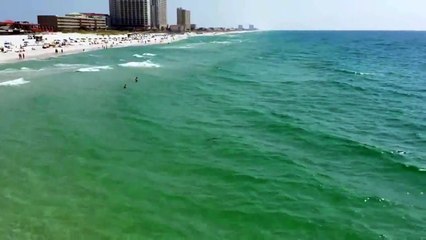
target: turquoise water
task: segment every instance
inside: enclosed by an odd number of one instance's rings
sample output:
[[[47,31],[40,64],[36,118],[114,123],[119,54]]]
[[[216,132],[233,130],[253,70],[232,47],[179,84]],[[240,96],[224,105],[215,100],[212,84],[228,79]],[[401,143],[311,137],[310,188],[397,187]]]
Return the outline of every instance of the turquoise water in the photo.
[[[169,45],[112,49],[37,61],[0,65],[0,239],[423,239],[426,232],[426,32],[264,32],[215,37],[200,37]],[[138,75],[139,83],[132,81]]]

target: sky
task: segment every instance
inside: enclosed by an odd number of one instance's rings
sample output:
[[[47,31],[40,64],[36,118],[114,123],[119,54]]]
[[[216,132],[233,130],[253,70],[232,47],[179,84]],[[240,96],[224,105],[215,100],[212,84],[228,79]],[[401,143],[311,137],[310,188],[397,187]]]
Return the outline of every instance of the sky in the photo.
[[[306,30],[426,30],[426,0],[168,0],[168,24],[176,24],[176,7],[181,7],[191,10],[191,19],[197,26],[212,27],[218,26],[235,27],[239,24],[253,24],[257,27],[263,29]],[[8,19],[15,20],[27,20],[35,22],[37,14],[63,15],[70,12],[92,12],[109,13],[108,0],[1,0],[0,15],[0,21]]]

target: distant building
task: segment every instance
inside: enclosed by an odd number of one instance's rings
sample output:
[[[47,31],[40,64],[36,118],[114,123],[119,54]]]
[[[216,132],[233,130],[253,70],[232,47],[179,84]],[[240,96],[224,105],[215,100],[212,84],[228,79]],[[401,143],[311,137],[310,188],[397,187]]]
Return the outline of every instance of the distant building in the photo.
[[[255,29],[254,25],[249,25],[249,30],[253,30],[251,31],[255,30]]]
[[[152,9],[151,0],[109,0],[110,13],[111,21],[111,25],[116,28],[125,29],[145,29],[143,30],[151,29],[152,23],[151,17]]]
[[[151,6],[151,27],[157,29],[163,30],[167,28],[167,0],[150,0],[152,1]]]
[[[189,10],[186,10],[182,8],[178,8],[177,11],[177,25],[183,26],[186,32],[191,30],[191,14]]]
[[[239,31],[243,30],[244,30],[244,29],[243,25],[239,25],[238,28],[238,30],[241,30]]]
[[[107,14],[91,13],[80,13],[82,14],[89,17],[97,19],[104,20],[106,21],[106,24],[107,28],[111,27],[111,20],[109,15]]]
[[[71,13],[67,14],[63,17],[52,15],[38,15],[38,24],[42,26],[46,26],[50,27],[54,31],[66,31],[81,30],[79,29],[86,30],[105,30],[107,27],[107,19],[105,14],[96,14],[92,13],[88,14],[80,13]]]
[[[54,31],[53,27],[47,26],[45,26],[38,24],[31,23],[27,21],[17,21],[7,20],[3,22],[0,22],[0,35],[20,34],[27,33],[47,32],[51,32]]]
[[[168,29],[172,32],[179,33],[185,32],[185,30],[184,26],[180,25],[170,25],[170,29]]]

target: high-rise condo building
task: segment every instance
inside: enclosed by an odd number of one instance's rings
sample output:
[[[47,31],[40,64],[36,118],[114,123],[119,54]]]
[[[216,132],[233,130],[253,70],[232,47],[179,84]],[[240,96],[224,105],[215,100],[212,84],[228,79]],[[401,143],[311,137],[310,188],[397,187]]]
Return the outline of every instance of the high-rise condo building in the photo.
[[[185,31],[190,31],[191,29],[191,15],[189,10],[186,10],[182,8],[178,8],[177,11],[177,25],[182,26],[184,27]]]
[[[167,28],[167,0],[151,0],[151,24],[152,28],[160,29],[163,30]]]
[[[110,11],[111,23],[113,27],[120,28],[147,29],[150,29],[152,24],[151,17],[151,0],[109,0],[110,7]]]

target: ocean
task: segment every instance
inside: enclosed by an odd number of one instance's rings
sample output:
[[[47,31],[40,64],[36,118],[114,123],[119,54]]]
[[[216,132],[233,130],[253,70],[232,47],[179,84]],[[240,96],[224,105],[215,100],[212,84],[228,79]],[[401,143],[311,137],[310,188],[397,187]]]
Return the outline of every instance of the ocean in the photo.
[[[169,45],[112,49],[0,66],[0,239],[398,239],[426,239],[426,32],[296,32],[272,31],[207,37],[196,37]]]

